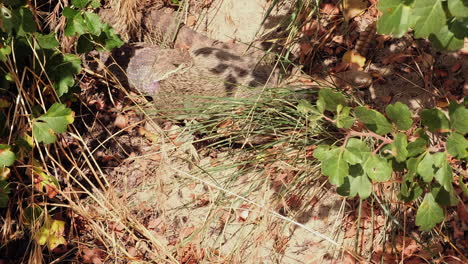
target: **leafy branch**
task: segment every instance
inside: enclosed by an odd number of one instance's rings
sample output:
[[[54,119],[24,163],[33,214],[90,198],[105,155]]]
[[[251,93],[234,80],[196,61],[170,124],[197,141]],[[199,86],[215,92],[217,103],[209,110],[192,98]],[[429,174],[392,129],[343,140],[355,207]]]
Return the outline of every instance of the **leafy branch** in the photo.
[[[387,106],[384,114],[362,106],[352,107],[347,106],[346,99],[342,94],[328,89],[320,89],[316,107],[306,101],[301,101],[297,107],[298,111],[306,116],[311,124],[324,120],[342,130],[345,136],[342,146],[330,145],[318,145],[314,152],[314,157],[320,161],[322,174],[329,177],[330,184],[336,185],[339,194],[350,197],[358,196],[362,199],[369,197],[372,192],[374,184],[391,180],[401,183],[398,198],[405,202],[415,201],[424,194],[424,198],[417,211],[416,224],[423,230],[428,231],[444,219],[443,206],[456,205],[456,195],[454,189],[453,166],[468,160],[468,141],[464,135],[468,133],[468,113],[467,104],[450,103],[447,114],[438,109],[426,109],[421,112],[421,122],[415,122],[409,107],[399,102]],[[438,141],[445,142],[445,148],[433,147],[429,139],[429,135],[436,136]],[[466,196],[466,184],[460,181]]]
[[[462,48],[464,43],[464,38],[468,36],[468,4],[466,0],[380,0],[378,3],[378,9],[383,13],[378,22],[378,33],[393,35],[396,37],[400,37],[412,28],[416,38],[429,38],[434,45],[440,49],[455,50]]]
[[[35,186],[33,191],[42,194],[30,196],[35,197],[24,211],[32,215],[30,226],[41,226],[39,233],[35,238],[38,244],[43,245],[47,244],[50,250],[64,243],[63,231],[65,222],[52,219],[46,209],[36,206],[36,197],[54,198],[59,187],[57,179],[48,173],[44,166],[28,153],[37,153],[34,149],[56,142],[58,134],[66,132],[68,125],[74,122],[74,112],[62,102],[69,100],[78,89],[74,78],[82,71],[80,55],[94,49],[110,49],[123,45],[122,41],[109,25],[102,22],[97,14],[92,13],[92,9],[100,7],[100,0],[71,0],[71,5],[61,8],[59,16],[67,18],[62,33],[48,28],[46,21],[36,15],[35,6],[29,1],[21,0],[19,1],[0,1],[0,86],[0,144],[0,163],[0,209],[16,203],[8,200],[13,190],[10,186],[14,176],[12,171],[16,173],[22,169],[9,170],[17,163],[21,163],[23,167],[31,167],[31,182],[23,186]],[[72,53],[64,53],[59,40],[65,36],[79,39],[71,48]],[[47,220],[33,225],[31,221],[39,219],[38,215],[47,216]],[[23,110],[14,103],[20,101],[30,105]],[[48,109],[44,114],[41,109]],[[24,96],[20,100],[14,98]],[[11,135],[6,136],[10,130]],[[34,97],[39,93],[39,98]]]

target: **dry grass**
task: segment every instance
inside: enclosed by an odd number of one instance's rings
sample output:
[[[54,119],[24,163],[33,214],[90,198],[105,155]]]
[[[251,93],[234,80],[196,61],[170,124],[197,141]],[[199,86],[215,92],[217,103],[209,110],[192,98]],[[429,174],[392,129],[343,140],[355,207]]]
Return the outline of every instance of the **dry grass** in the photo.
[[[76,260],[85,255],[87,249],[100,248],[102,261],[116,263],[254,263],[267,262],[290,263],[309,260],[315,256],[314,262],[353,260],[370,264],[372,251],[379,246],[385,250],[390,243],[392,252],[397,246],[396,232],[407,230],[408,208],[396,202],[395,182],[383,189],[371,199],[370,204],[338,197],[325,178],[321,176],[318,164],[311,156],[314,146],[324,142],[335,142],[341,140],[341,134],[322,123],[312,123],[294,107],[301,98],[315,98],[315,91],[266,90],[255,99],[211,98],[208,103],[190,111],[196,114],[183,120],[170,116],[163,117],[173,123],[155,123],[152,118],[161,116],[148,109],[144,99],[129,93],[108,71],[106,80],[97,79],[107,90],[116,89],[132,105],[121,110],[140,114],[141,120],[111,132],[101,120],[102,114],[87,108],[91,116],[76,116],[84,124],[88,118],[100,126],[106,137],[96,146],[90,147],[89,137],[83,129],[73,125],[61,142],[47,147],[38,144],[29,154],[29,161],[16,167],[16,175],[27,175],[30,179],[19,179],[17,192],[10,198],[18,202],[11,205],[2,223],[0,239],[1,245],[8,245],[28,229],[27,247],[20,263],[57,263]],[[21,134],[29,127],[33,105],[38,104],[45,110],[44,98],[52,95],[42,93],[46,85],[38,77],[27,91],[22,76],[13,76],[18,94],[15,111],[11,111],[9,139]],[[113,145],[116,152],[127,153],[121,141],[121,135],[143,127],[144,122],[150,123],[153,130],[139,137],[143,145],[149,145],[150,152],[129,153],[119,165],[124,169],[120,179],[110,168],[104,168],[96,153]],[[48,214],[68,220],[65,236],[70,247],[59,259],[34,241]],[[56,199],[46,199],[46,193],[34,191],[32,175],[24,173],[33,167],[33,158],[37,158],[40,165],[47,174],[56,176],[62,183]],[[119,18],[118,27],[125,32],[137,32],[139,22],[135,14],[138,4],[135,0],[120,1],[109,0]],[[299,15],[288,27],[288,36],[284,39],[285,49],[280,57],[286,61],[302,23],[316,13],[309,8],[311,1],[303,1],[296,11]],[[44,213],[32,224],[26,221],[24,205],[45,207]],[[133,171],[145,164],[149,170],[143,173],[141,183],[131,187],[127,182]],[[122,98],[114,98],[109,91],[106,95],[113,108],[121,102]],[[140,199],[143,194],[157,194],[155,198],[143,204]],[[347,238],[346,224],[358,230]],[[7,63],[10,72],[18,72],[13,61]],[[156,228],[150,225],[149,219],[159,221]],[[365,221],[372,225],[365,230],[360,229]],[[84,99],[80,104],[83,109],[90,106]],[[50,25],[58,25],[55,18],[50,16]],[[135,162],[134,167],[125,165],[125,162]],[[386,214],[376,215],[379,207]],[[71,141],[74,145],[73,151],[68,147]],[[371,211],[367,219],[362,213]],[[364,235],[371,238],[364,243]],[[418,243],[422,238],[414,238]]]

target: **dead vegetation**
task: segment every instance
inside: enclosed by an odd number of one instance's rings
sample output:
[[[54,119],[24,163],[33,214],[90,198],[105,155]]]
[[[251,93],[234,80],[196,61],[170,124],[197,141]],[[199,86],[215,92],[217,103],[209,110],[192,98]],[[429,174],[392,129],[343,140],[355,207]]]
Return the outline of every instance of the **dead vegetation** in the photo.
[[[181,83],[185,82],[186,94],[171,98],[169,108],[154,108],[158,101],[132,89],[107,65],[98,70],[88,68],[81,76],[79,101],[71,104],[77,118],[70,130],[55,146],[39,150],[40,163],[59,179],[61,190],[46,190],[40,195],[54,198],[33,201],[48,208],[51,217],[66,221],[66,226],[62,231],[66,240],[61,247],[48,250],[32,241],[34,234],[40,233],[39,227],[32,228],[30,237],[19,235],[28,223],[15,221],[23,218],[24,210],[10,211],[2,221],[2,244],[9,244],[2,252],[8,260],[16,258],[18,263],[317,263],[464,263],[466,252],[466,204],[463,200],[448,216],[449,227],[429,233],[415,232],[413,208],[398,202],[395,181],[375,186],[376,195],[365,201],[341,197],[322,175],[317,161],[312,154],[318,144],[343,140],[341,132],[321,124],[312,127],[295,106],[302,99],[316,98],[318,88],[332,86],[346,91],[353,104],[366,103],[374,107],[397,100],[408,100],[416,110],[423,103],[435,105],[466,95],[462,83],[466,73],[466,64],[459,55],[447,56],[428,51],[428,47],[411,39],[396,40],[374,39],[375,1],[366,6],[364,14],[347,14],[344,21],[337,1],[327,1],[317,5],[303,1],[289,13],[289,24],[278,24],[280,35],[269,34],[255,47],[263,48],[262,55],[275,52],[275,67],[291,75],[280,83],[285,87],[272,89],[265,84],[269,76],[262,76],[263,83],[253,95],[237,97],[210,89],[190,98],[190,87],[219,87],[255,86],[241,78],[226,81],[231,74],[223,66],[234,68],[238,65],[223,59],[219,63],[203,62],[206,73],[221,68],[222,82],[195,78],[206,75],[181,73],[167,79],[173,90],[179,92]],[[190,52],[211,44],[209,53],[215,57],[227,50],[234,52],[225,55],[235,61],[244,59],[237,52],[247,46],[239,43],[218,43],[187,28],[190,8],[211,9],[216,1],[162,1],[108,0],[110,21],[126,41],[143,41]],[[17,193],[19,204],[30,200],[35,193]],[[180,10],[164,16],[157,10],[162,6]],[[147,14],[160,14],[160,20],[150,26]],[[71,49],[72,40],[63,37],[64,49]],[[50,25],[60,25],[60,19],[50,15]],[[405,95],[408,85],[416,87],[409,96]],[[435,73],[432,79],[426,78],[428,70]],[[15,252],[16,245],[21,245],[21,250]],[[250,61],[245,68],[254,67]],[[266,1],[273,5],[279,1]]]

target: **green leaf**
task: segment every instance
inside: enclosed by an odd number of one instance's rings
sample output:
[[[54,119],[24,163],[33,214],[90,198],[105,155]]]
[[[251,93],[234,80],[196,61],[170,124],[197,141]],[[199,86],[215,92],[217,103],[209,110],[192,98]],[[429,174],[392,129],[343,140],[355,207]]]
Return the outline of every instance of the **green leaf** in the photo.
[[[330,89],[320,89],[319,92],[319,100],[317,100],[322,102],[324,106],[324,109],[330,111],[336,111],[338,105],[346,106],[346,100],[343,94],[334,91]]]
[[[34,204],[32,204],[25,209],[24,212],[25,219],[28,224],[32,224],[37,223],[44,211],[41,207]]]
[[[91,37],[89,34],[86,34],[82,35],[78,38],[76,47],[77,53],[82,54],[87,53],[93,50],[95,45],[91,39]]]
[[[342,196],[346,196],[349,197],[350,195],[350,181],[349,176],[348,176],[344,178],[344,183],[342,185],[338,186],[336,190],[338,194]]]
[[[6,62],[7,58],[7,56],[11,54],[11,47],[7,45],[8,46],[1,47],[0,50],[0,61],[5,62]]]
[[[456,17],[460,18],[464,18],[468,16],[468,3],[466,3],[466,0],[449,0],[447,2],[448,4],[448,8],[451,14]]]
[[[468,16],[464,18],[459,18],[454,20],[450,23],[448,25],[449,30],[455,37],[456,38],[460,40],[458,41],[464,41],[462,40],[466,37],[468,37]]]
[[[4,166],[10,166],[14,163],[16,159],[16,155],[9,149],[12,148],[8,145],[2,144],[0,144],[0,168]]]
[[[76,34],[81,35],[85,34],[87,27],[87,26],[84,19],[82,15],[78,13],[74,17],[70,18],[68,18],[66,27],[65,28],[64,32],[66,36],[73,36]]]
[[[433,32],[433,33],[429,35],[429,39],[434,45],[437,49],[442,50],[457,50],[462,48],[464,43],[464,39],[456,36],[455,31],[449,30],[448,26],[446,24],[445,26],[441,28],[438,32]],[[456,30],[459,28],[455,27],[454,29]]]
[[[33,135],[38,142],[43,142],[47,144],[55,142],[56,138],[55,133],[61,133],[66,131],[67,125],[73,123],[74,119],[74,115],[72,111],[63,104],[54,103],[45,114],[37,118],[33,122]]]
[[[71,1],[73,6],[77,8],[85,8],[87,5],[89,1],[90,0],[73,0]]]
[[[59,43],[56,39],[56,35],[55,33],[51,33],[47,35],[39,34],[36,35],[36,38],[40,47],[44,48],[45,49],[53,49],[57,47],[58,47]]]
[[[296,107],[297,111],[302,114],[306,115],[312,112],[316,112],[317,111],[315,108],[309,101],[305,100],[301,99]]]
[[[441,186],[436,186],[432,187],[431,192],[435,200],[439,205],[448,206],[455,206],[458,204],[458,200],[457,196],[456,196],[453,188],[447,191],[446,189]]]
[[[459,183],[460,187],[462,190],[465,197],[468,197],[468,188],[467,184],[463,182],[463,177],[459,177]]]
[[[378,33],[381,34],[392,35],[396,37],[400,37],[404,35],[408,30],[410,26],[410,17],[411,6],[407,5],[405,1],[397,0],[379,0],[377,6],[378,8],[383,14],[379,20],[377,25]]]
[[[325,112],[325,108],[326,106],[325,102],[323,98],[319,98],[316,103],[318,111],[319,111],[319,113],[323,114]]]
[[[73,86],[75,82],[75,74],[78,74],[81,70],[81,59],[77,55],[69,54],[62,54],[58,53],[49,59],[46,69],[50,77],[54,82],[54,88],[56,89],[58,96],[62,96],[64,94],[68,92],[69,87]]]
[[[414,178],[416,175],[418,166],[421,160],[420,161],[420,157],[416,158],[411,158],[406,161],[407,171],[406,175],[404,177],[405,180],[408,181],[413,182]]]
[[[45,221],[43,225],[35,235],[36,242],[40,245],[47,245],[48,249],[51,251],[61,244],[66,244],[66,241],[63,235],[65,228],[65,223],[64,221],[52,219],[50,216],[47,216]]]
[[[92,8],[99,8],[101,5],[100,0],[91,0],[91,4],[90,4]]]
[[[447,139],[446,143],[447,149],[448,152],[453,156],[460,159],[463,159],[468,157],[468,141],[465,137],[460,134],[456,133],[452,133]]]
[[[413,122],[411,113],[408,106],[402,103],[398,102],[397,103],[389,105],[386,108],[386,112],[389,119],[393,121],[397,126],[398,130],[408,130],[411,126]]]
[[[9,6],[10,7],[16,8],[27,4],[27,0],[3,0],[2,2]]]
[[[433,157],[434,165],[438,168],[442,167],[447,158],[445,152],[437,152],[432,155]]]
[[[321,170],[323,175],[328,176],[331,184],[341,186],[344,182],[344,177],[348,176],[349,168],[348,164],[343,158],[343,153],[341,148],[336,148],[330,151],[330,157],[322,162]]]
[[[363,163],[368,157],[365,153],[370,153],[370,149],[368,147],[366,143],[359,139],[355,138],[350,138],[347,143],[344,153],[343,157],[349,164],[353,165],[361,163]]]
[[[378,156],[374,154],[370,154],[368,158],[363,165],[364,170],[371,179],[377,182],[380,182],[387,181],[391,178],[392,172],[392,168],[389,164],[385,158]]]
[[[354,197],[357,193],[361,199],[365,199],[370,196],[370,195],[372,191],[372,185],[368,177],[364,172],[361,166],[351,166],[350,169],[350,176],[348,177],[350,182],[350,188],[349,197]]]
[[[99,43],[103,44],[106,49],[109,50],[120,47],[124,44],[124,41],[120,38],[118,34],[116,34],[113,28],[106,24],[103,31],[99,37]],[[317,103],[317,108],[318,106],[318,101]]]
[[[436,203],[434,198],[431,193],[426,193],[423,201],[419,207],[417,212],[416,219],[416,225],[419,226],[422,231],[429,231],[439,223],[444,220],[444,213],[442,208]]]
[[[8,199],[9,199],[8,195],[11,191],[11,189],[9,186],[8,182],[4,180],[0,180],[0,208],[6,208],[8,205]]]
[[[453,174],[452,169],[447,160],[445,156],[445,153],[440,153],[444,155],[444,159],[441,165],[435,174],[435,179],[446,189],[444,190],[450,191],[452,188]]]
[[[392,125],[391,125],[385,117],[380,113],[374,110],[368,109],[364,107],[356,107],[355,109],[355,113],[358,119],[362,122],[371,130],[380,135],[384,135],[390,133],[393,129]]]
[[[84,15],[84,20],[87,27],[87,31],[92,34],[98,36],[99,36],[104,28],[104,25],[99,16],[99,15],[93,13],[87,12],[85,12]]]
[[[337,110],[336,123],[338,128],[344,128],[348,129],[349,128],[354,124],[355,120],[354,118],[349,116],[351,107],[344,106],[344,107],[340,104],[339,106],[338,104]]]
[[[423,179],[426,182],[431,182],[433,179],[435,175],[435,169],[434,158],[432,154],[428,153],[426,153],[424,157],[418,165],[417,172]]]
[[[450,113],[449,113],[451,124],[451,128],[454,129],[462,134],[464,134],[468,133],[468,109],[462,105],[456,104],[451,104],[450,107],[451,105]]]
[[[446,17],[440,0],[415,0],[413,11],[411,17],[415,23],[414,25],[415,37],[418,38],[427,38],[431,33],[438,32],[446,25]]]
[[[408,156],[407,145],[407,138],[405,134],[401,133],[397,133],[394,138],[394,140],[392,144],[391,145],[393,157],[394,156],[398,162],[402,162],[406,160]]]
[[[416,183],[418,182],[408,181],[404,181],[401,185],[399,195],[398,193],[398,198],[406,202],[410,202],[413,201],[422,195],[423,191],[421,187]]]
[[[413,157],[422,153],[427,150],[427,142],[425,139],[421,138],[417,138],[414,142],[410,142],[407,147],[408,155],[408,157]]]
[[[63,12],[62,10],[62,15],[69,19],[73,19],[75,16],[79,14],[79,11],[71,8],[69,7],[64,7]]]
[[[424,109],[421,113],[421,121],[422,125],[427,126],[429,130],[429,131],[434,132],[441,130],[447,130],[450,128],[449,123],[449,121],[445,114],[441,111],[437,109]]]
[[[33,33],[37,30],[37,26],[32,13],[28,8],[22,7],[20,8],[12,11],[12,16],[11,20],[7,20],[13,25],[9,26],[7,25],[5,26],[10,27],[14,29],[19,36],[26,36],[28,32],[29,33]]]
[[[314,151],[313,156],[317,159],[321,161],[329,159],[331,157],[330,152],[330,146],[328,145],[319,145]]]

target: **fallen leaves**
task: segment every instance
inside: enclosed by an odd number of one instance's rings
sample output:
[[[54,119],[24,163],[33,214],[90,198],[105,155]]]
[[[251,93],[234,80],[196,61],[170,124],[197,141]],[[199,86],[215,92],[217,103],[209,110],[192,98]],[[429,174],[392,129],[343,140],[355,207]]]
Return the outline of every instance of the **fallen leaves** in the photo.
[[[320,12],[321,14],[332,15],[338,15],[340,12],[339,8],[335,5],[331,3],[322,3],[320,6]]]
[[[361,15],[367,9],[368,5],[367,1],[363,0],[344,0],[343,3],[343,12],[344,18],[348,21],[359,15]]]
[[[103,263],[103,259],[105,258],[105,252],[102,250],[97,248],[93,248],[83,247],[81,251],[81,255],[80,253],[82,263],[91,264],[99,264]]]
[[[115,126],[121,129],[125,129],[128,126],[129,122],[128,118],[127,116],[123,114],[120,114],[116,116],[114,123]]]
[[[366,58],[361,55],[355,51],[353,50],[349,50],[343,55],[342,62],[346,64],[350,65],[351,68],[356,68],[361,69],[365,66]]]
[[[392,54],[383,59],[382,62],[385,66],[386,65],[397,63],[401,63],[405,62],[408,58],[412,56],[411,54],[403,53],[395,53],[393,54]]]

